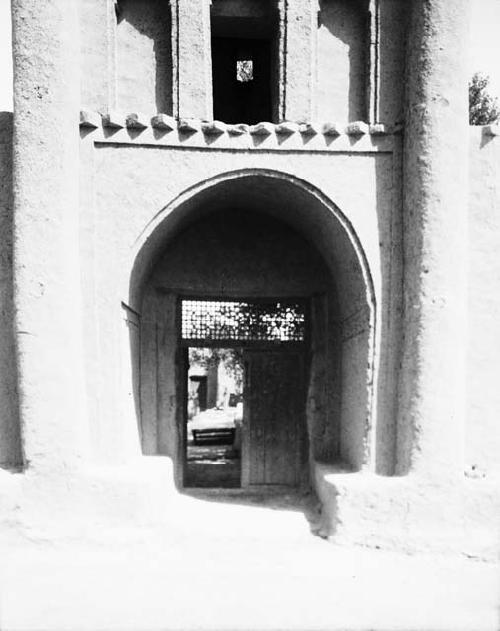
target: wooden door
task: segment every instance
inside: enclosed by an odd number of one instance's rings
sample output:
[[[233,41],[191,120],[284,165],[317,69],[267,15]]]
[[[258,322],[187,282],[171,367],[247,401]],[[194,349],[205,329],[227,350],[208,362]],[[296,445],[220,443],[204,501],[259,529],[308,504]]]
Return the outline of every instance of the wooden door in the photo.
[[[176,464],[174,471],[175,479],[178,486],[188,485],[187,473],[188,469],[187,464],[187,425],[188,381],[189,360],[188,359],[188,348],[182,347],[178,347],[176,354],[176,417],[177,427]]]
[[[290,352],[281,351],[245,351],[245,379],[242,459],[242,486],[263,485],[275,485],[298,486],[303,481],[306,458],[305,406],[303,357],[301,352]]]

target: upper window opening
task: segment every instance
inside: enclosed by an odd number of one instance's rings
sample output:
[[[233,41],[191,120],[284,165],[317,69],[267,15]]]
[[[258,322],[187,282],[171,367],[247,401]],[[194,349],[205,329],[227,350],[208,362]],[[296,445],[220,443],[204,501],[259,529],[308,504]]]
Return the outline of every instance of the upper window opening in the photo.
[[[211,12],[213,95],[214,119],[232,124],[239,123],[254,124],[260,122],[273,120],[273,92],[277,83],[277,64],[275,63],[277,47],[276,29],[277,17],[273,3],[268,0],[212,0]]]

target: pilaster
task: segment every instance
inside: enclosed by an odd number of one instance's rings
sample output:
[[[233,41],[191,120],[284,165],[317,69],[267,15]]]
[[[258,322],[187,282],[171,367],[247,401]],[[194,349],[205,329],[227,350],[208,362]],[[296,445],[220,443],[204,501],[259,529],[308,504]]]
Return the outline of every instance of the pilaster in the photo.
[[[64,0],[45,0],[39,3],[28,0],[12,0],[14,79],[14,137],[13,141],[14,207],[14,301],[21,425],[25,465],[35,468],[75,466],[86,452],[86,435],[84,403],[78,226],[78,167],[79,145],[78,114],[80,93],[79,76],[79,28],[77,3]]]
[[[398,473],[410,472],[442,479],[463,474],[463,454],[465,399],[467,202],[468,133],[466,48],[468,21],[468,0],[413,0],[408,41],[406,112],[404,158],[404,337],[401,372],[398,438]]]
[[[210,0],[170,0],[172,19],[172,45],[174,70],[173,75],[174,87],[173,108],[175,116],[186,118],[197,118],[209,120],[213,118],[210,13]]]
[[[367,86],[367,121],[372,124],[379,123],[379,117],[380,59],[379,40],[380,20],[380,0],[370,0],[368,12],[368,49],[367,53],[368,59]]]
[[[283,33],[284,41],[283,53],[284,58],[282,82],[286,86],[284,91],[282,115],[283,119],[298,122],[305,122],[314,119],[314,96],[316,76],[316,41],[319,9],[318,0],[286,0],[282,5],[285,12]]]

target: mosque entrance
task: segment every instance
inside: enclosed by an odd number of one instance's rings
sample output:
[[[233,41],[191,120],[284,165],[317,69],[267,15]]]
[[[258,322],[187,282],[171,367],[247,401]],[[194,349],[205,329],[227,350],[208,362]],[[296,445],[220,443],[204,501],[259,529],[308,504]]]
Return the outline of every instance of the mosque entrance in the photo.
[[[181,395],[185,401],[181,432],[183,486],[189,488],[248,488],[297,487],[306,481],[307,466],[307,443],[305,413],[306,302],[298,300],[221,300],[181,299]]]

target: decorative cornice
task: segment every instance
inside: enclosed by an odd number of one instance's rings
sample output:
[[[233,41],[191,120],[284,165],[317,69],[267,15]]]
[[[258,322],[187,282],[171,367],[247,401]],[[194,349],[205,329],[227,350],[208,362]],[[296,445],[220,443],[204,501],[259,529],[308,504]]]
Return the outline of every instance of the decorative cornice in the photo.
[[[240,124],[228,124],[217,120],[211,121],[189,118],[177,119],[169,115],[160,113],[151,117],[138,112],[125,113],[114,110],[109,110],[102,113],[87,111],[80,111],[80,126],[85,137],[92,135],[95,141],[139,144],[144,144],[196,146],[233,149],[271,149],[347,151],[392,151],[393,137],[401,132],[401,126],[388,126],[383,124],[369,125],[361,120],[344,125],[335,122],[315,122],[299,123],[288,121],[279,123],[261,122],[254,125]]]

